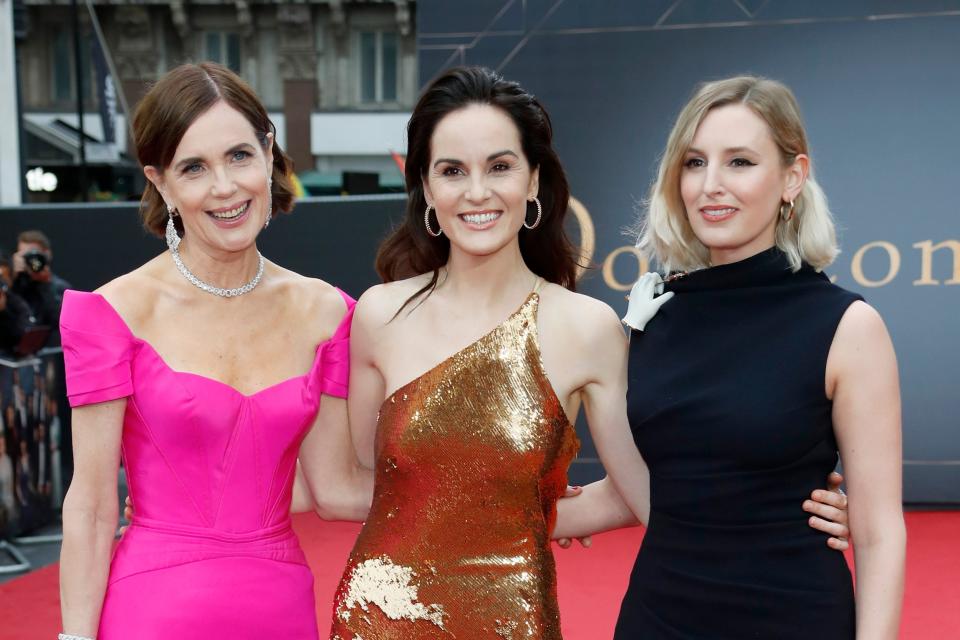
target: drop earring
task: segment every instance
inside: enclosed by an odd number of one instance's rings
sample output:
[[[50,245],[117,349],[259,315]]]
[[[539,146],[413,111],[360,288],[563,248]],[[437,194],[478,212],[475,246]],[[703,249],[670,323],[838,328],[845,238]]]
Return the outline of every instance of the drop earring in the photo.
[[[181,239],[176,229],[174,218],[177,214],[174,206],[168,203],[166,206],[168,213],[168,219],[165,231],[165,238],[167,245],[171,252],[177,251]]]

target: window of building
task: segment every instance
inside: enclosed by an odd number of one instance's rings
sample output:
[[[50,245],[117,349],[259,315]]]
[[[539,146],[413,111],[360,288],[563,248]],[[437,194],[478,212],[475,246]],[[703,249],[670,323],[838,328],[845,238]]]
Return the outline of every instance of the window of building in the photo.
[[[51,92],[54,103],[63,105],[76,103],[76,85],[74,55],[75,50],[73,29],[65,26],[55,29],[52,45],[52,60],[53,69],[51,74],[52,84]],[[92,103],[95,92],[95,77],[92,64],[92,34],[81,32],[80,45],[80,67],[83,74],[83,95],[85,103]]]
[[[396,102],[398,94],[399,42],[398,35],[393,32],[371,31],[359,33],[360,93],[360,101],[367,104]]]
[[[222,64],[236,73],[241,74],[240,37],[238,33],[218,32],[206,32],[205,37],[205,59]]]

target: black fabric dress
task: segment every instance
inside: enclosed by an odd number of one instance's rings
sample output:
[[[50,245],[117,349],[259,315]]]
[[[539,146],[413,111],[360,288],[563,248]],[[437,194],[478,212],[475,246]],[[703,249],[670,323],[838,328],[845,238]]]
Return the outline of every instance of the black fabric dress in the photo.
[[[622,604],[615,639],[852,639],[856,635],[852,578],[842,554],[827,547],[827,535],[811,529],[801,503],[814,489],[823,487],[838,458],[831,416],[832,404],[825,394],[825,366],[840,317],[859,296],[840,288],[808,266],[793,274],[783,253],[776,247],[739,262],[694,272],[666,285],[676,294],[647,325],[645,332],[632,333],[629,360],[628,412],[635,440],[650,469],[652,505],[648,528]]]

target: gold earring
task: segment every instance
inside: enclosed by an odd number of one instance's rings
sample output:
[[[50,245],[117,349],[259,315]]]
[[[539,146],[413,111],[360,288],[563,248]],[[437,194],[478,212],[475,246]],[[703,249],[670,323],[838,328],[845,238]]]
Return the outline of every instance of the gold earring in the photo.
[[[793,218],[795,211],[795,205],[794,200],[791,200],[787,202],[782,202],[780,209],[780,216],[784,222],[789,222]],[[785,211],[785,207],[787,208]]]

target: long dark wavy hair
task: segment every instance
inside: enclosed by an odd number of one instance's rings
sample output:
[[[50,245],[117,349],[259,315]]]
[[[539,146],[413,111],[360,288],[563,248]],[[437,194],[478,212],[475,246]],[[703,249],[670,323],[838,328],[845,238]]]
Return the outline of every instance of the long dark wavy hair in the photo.
[[[448,262],[450,243],[446,236],[432,237],[427,234],[424,224],[425,199],[423,181],[429,167],[432,135],[438,123],[449,114],[472,104],[484,104],[499,108],[509,115],[519,131],[523,152],[531,168],[539,168],[539,198],[543,212],[540,224],[534,229],[521,229],[519,240],[521,254],[528,268],[546,280],[574,290],[579,253],[563,229],[570,195],[568,183],[557,154],[552,145],[553,130],[549,116],[538,100],[515,82],[507,81],[491,69],[477,66],[452,68],[436,79],[424,90],[413,111],[407,126],[408,149],[405,167],[405,179],[408,198],[404,221],[384,241],[379,248],[375,265],[378,273],[385,283],[433,271],[430,282],[408,299],[400,310],[423,294],[429,295],[437,285],[440,268]],[[535,218],[535,207],[528,203],[527,219]]]

